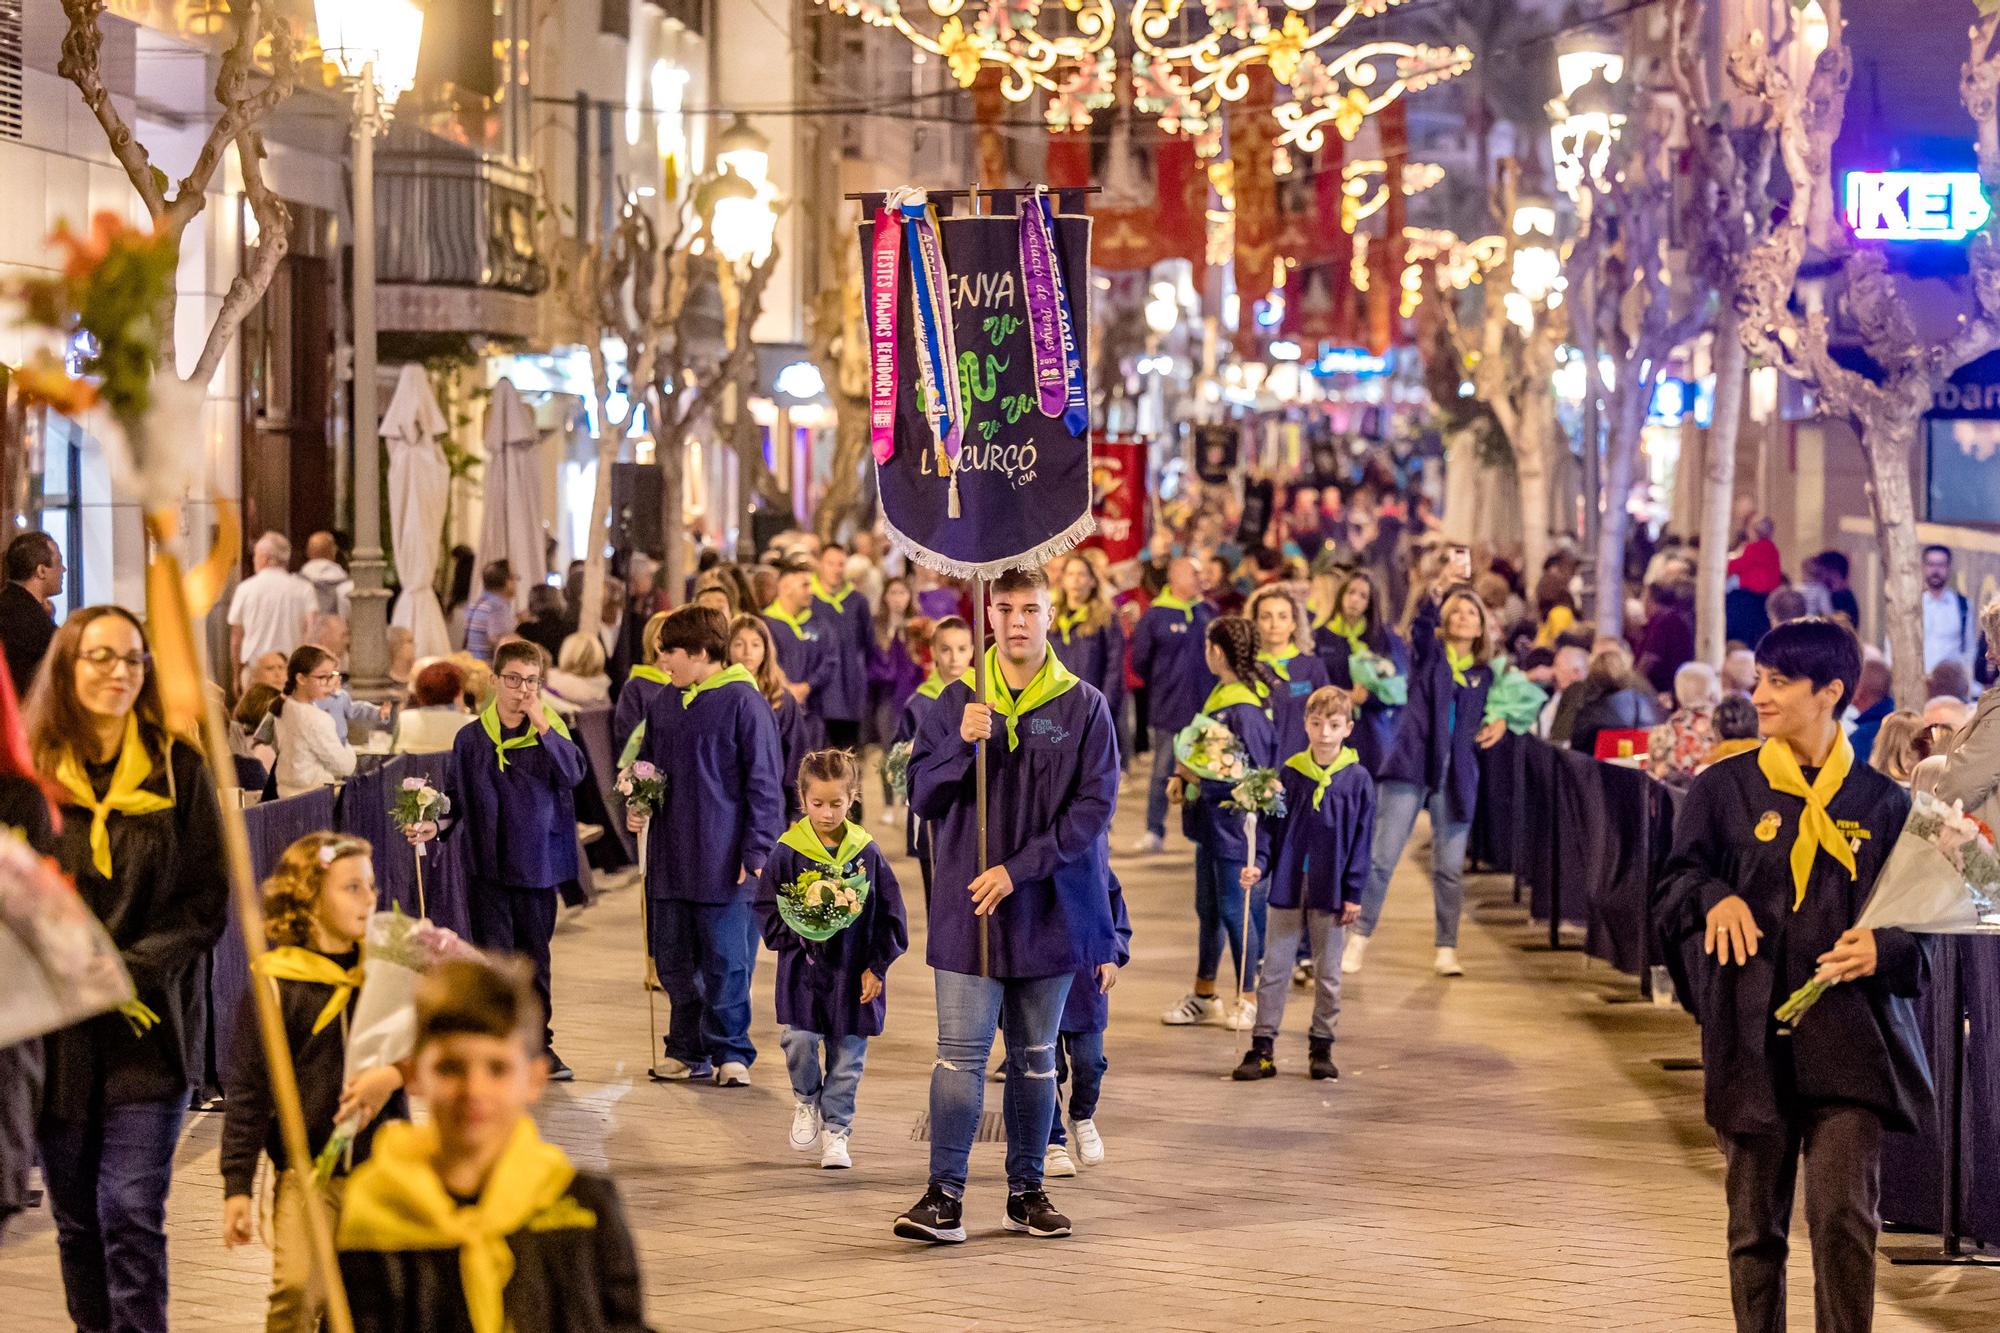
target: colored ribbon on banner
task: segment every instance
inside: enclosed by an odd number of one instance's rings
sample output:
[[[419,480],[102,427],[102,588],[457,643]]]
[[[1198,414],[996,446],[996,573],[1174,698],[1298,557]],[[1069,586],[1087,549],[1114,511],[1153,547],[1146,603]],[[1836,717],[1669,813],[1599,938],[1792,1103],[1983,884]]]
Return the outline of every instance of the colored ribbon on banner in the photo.
[[[1050,261],[1049,267],[1054,293],[1062,356],[1065,391],[1061,419],[1073,438],[1082,438],[1089,427],[1088,393],[1069,299],[1061,267],[1055,256],[1053,206],[1045,188],[1038,188],[1032,201]],[[1057,415],[1049,410],[1047,396],[1042,400],[1045,415]]]
[[[870,433],[872,453],[878,465],[889,461],[894,455],[895,396],[898,378],[896,314],[901,213],[886,205],[876,216],[870,276],[869,328],[870,334]]]
[[[1067,381],[1063,343],[1057,312],[1056,262],[1053,250],[1053,237],[1038,197],[1023,203],[1019,210],[1019,239],[1025,301],[1038,402],[1043,415],[1053,418],[1061,416],[1066,406]]]
[[[948,281],[936,213],[921,192],[912,192],[900,203],[912,259],[913,305],[916,312],[918,351],[924,395],[924,412],[934,438],[940,473],[950,476],[948,517],[959,517],[957,468],[965,417],[951,313]]]

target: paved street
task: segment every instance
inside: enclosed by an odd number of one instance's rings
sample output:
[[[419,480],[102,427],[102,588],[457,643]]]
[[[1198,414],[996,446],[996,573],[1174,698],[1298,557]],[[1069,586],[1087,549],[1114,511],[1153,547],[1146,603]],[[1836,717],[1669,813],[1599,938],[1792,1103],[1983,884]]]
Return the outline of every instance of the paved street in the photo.
[[[891,974],[889,1033],[871,1047],[849,1173],[822,1173],[785,1147],[791,1101],[769,1013],[770,965],[760,967],[757,1085],[746,1093],[647,1083],[635,893],[619,890],[559,931],[556,955],[558,1045],[579,1078],[549,1096],[542,1126],[583,1165],[615,1172],[638,1236],[654,1325],[689,1330],[1187,1329],[1412,1330],[1728,1329],[1718,1160],[1699,1117],[1699,1074],[1662,1072],[1654,1058],[1691,1053],[1695,1029],[1680,1013],[1627,1002],[1629,981],[1577,955],[1522,952],[1533,937],[1499,879],[1475,879],[1462,951],[1470,976],[1448,985],[1429,976],[1428,895],[1414,860],[1403,868],[1366,973],[1350,982],[1340,1027],[1338,1084],[1306,1080],[1303,999],[1288,1014],[1278,1080],[1245,1086],[1226,1081],[1241,1039],[1220,1029],[1164,1029],[1156,1015],[1182,992],[1192,965],[1191,851],[1175,837],[1166,856],[1119,863],[1136,923],[1135,960],[1116,993],[1102,1126],[1109,1160],[1051,1188],[1079,1234],[1045,1243],[1001,1233],[1000,1146],[976,1149],[965,1247],[927,1251],[893,1239],[888,1222],[923,1189],[927,1148],[915,1139],[931,1065],[932,1005],[920,947]],[[186,1330],[260,1327],[266,1255],[220,1247],[215,1116],[192,1120],[172,1197],[175,1328]],[[2000,1275],[1882,1267],[1881,1330],[1991,1329]],[[0,1248],[0,1293],[8,1329],[62,1327],[52,1232],[43,1217]],[[1793,1327],[1809,1328],[1810,1273],[1802,1261],[1793,1270]],[[1142,792],[1128,785],[1116,843],[1130,843]]]

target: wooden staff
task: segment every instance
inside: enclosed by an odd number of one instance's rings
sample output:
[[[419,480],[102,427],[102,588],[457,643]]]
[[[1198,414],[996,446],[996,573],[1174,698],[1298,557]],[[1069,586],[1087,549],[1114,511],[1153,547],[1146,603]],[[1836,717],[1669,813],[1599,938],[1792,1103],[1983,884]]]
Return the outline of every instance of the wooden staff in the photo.
[[[656,1004],[655,979],[648,899],[647,872],[650,814],[647,815],[638,837],[638,857],[640,898],[642,925],[642,988],[647,995],[649,1014],[649,1055],[645,1066],[649,1072],[655,1060],[663,1057],[664,1053],[659,1037]]]
[[[983,577],[974,579],[975,686],[978,700],[983,706],[989,703],[989,686],[985,642],[987,635],[987,582]],[[985,760],[985,740],[975,743],[975,785],[978,873],[983,874],[988,868],[987,770]],[[978,916],[980,973],[983,978],[991,976],[990,955],[990,914]]]
[[[426,856],[426,843],[420,842],[415,845],[415,870],[416,886],[419,902],[419,918],[428,918],[422,869]]]

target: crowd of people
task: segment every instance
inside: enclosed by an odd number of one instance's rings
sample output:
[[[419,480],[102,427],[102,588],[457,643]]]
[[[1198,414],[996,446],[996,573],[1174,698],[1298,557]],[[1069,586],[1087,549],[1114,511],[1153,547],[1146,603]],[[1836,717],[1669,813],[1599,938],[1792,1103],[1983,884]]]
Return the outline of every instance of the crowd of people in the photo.
[[[670,1008],[651,1078],[744,1088],[757,1059],[750,983],[763,949],[775,955],[778,1039],[794,1100],[788,1147],[849,1168],[869,1042],[888,1021],[888,974],[913,939],[903,887],[869,826],[895,830],[918,867],[938,1025],[929,1181],[893,1231],[923,1243],[962,1243],[969,1167],[996,1036],[1005,1036],[1006,1228],[1042,1238],[1070,1234],[1044,1183],[1106,1157],[1096,1109],[1106,1075],[1110,998],[1132,938],[1108,831],[1127,776],[1146,811],[1133,859],[1162,852],[1172,806],[1194,851],[1192,984],[1160,1021],[1249,1032],[1235,1080],[1275,1078],[1289,991],[1311,992],[1304,1073],[1333,1082],[1342,976],[1360,972],[1419,815],[1429,815],[1435,974],[1463,976],[1457,941],[1482,754],[1512,731],[1649,771],[1689,795],[1672,862],[1736,1008],[1704,1013],[1711,1113],[1728,1157],[1732,1274],[1742,1327],[1781,1327],[1784,1236],[1796,1156],[1823,1180],[1813,1232],[1853,1262],[1875,1225],[1864,1183],[1884,1129],[1907,1125],[1917,1099],[1891,1003],[1923,984],[1923,951],[1906,937],[1849,930],[1915,781],[1977,806],[2000,798],[1993,692],[1967,715],[1982,641],[2000,644],[2000,605],[1977,617],[1950,584],[1950,552],[1926,552],[1926,663],[1934,696],[1920,712],[1895,710],[1885,661],[1857,643],[1844,559],[1822,552],[1788,582],[1767,524],[1749,515],[1729,565],[1732,644],[1720,668],[1695,660],[1691,553],[1664,548],[1643,562],[1628,636],[1598,635],[1580,609],[1576,558],[1559,552],[1537,573],[1447,539],[1426,502],[1377,474],[1350,488],[1266,496],[1264,520],[1219,489],[1185,499],[1130,566],[1084,549],[987,585],[988,644],[974,641],[974,587],[901,562],[867,529],[838,542],[787,532],[751,562],[703,554],[685,587],[659,588],[657,560],[620,552],[598,625],[579,625],[580,580],[522,591],[507,563],[456,562],[452,656],[418,661],[397,641],[390,704],[359,703],[345,689],[349,585],[330,534],[313,534],[298,572],[284,537],[266,533],[228,610],[233,738],[243,788],[280,798],[345,780],[369,731],[394,750],[453,753],[450,815],[408,824],[409,841],[466,840],[472,941],[495,961],[438,968],[417,1000],[414,1059],[349,1080],[340,1058],[375,886],[368,843],[317,833],[290,848],[264,888],[271,969],[315,1150],[342,1120],[361,1122],[328,1187],[360,1328],[430,1328],[438,1309],[464,1309],[474,1329],[640,1327],[636,1262],[611,1181],[575,1172],[528,1114],[544,1081],[573,1076],[554,1048],[556,907],[580,868],[576,793],[589,765],[568,724],[580,709],[608,708],[619,767],[653,785],[624,815],[643,843],[646,950]],[[188,1057],[204,957],[223,929],[219,805],[192,742],[166,731],[142,625],[114,606],[49,618],[64,572],[55,543],[28,532],[6,549],[0,641],[28,705],[24,729],[0,688],[0,817],[57,858],[120,944],[138,991],[136,1007],[49,1037],[36,1136],[77,1326],[164,1329],[167,1273],[162,1223],[174,1144],[201,1072]],[[223,1108],[224,1239],[244,1243],[259,1153],[284,1166],[256,1024],[242,1021]],[[1764,1030],[1765,993],[1820,965],[1881,979],[1810,1043]],[[302,1204],[288,1176],[276,1200],[271,1328],[313,1328],[324,1296],[309,1279]],[[1246,821],[1231,775],[1203,770],[1184,735],[1226,730],[1247,766],[1277,774],[1283,809]],[[428,1101],[428,1123],[407,1123],[408,1090]],[[1822,1298],[1855,1308],[1860,1279]]]

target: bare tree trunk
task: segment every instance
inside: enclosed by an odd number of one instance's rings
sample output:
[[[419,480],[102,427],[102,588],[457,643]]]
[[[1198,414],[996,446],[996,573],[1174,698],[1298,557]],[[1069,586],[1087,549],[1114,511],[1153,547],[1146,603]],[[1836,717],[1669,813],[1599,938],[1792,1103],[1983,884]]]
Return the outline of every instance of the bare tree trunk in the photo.
[[[664,424],[656,434],[656,455],[661,471],[663,543],[664,547],[659,582],[674,605],[680,605],[686,597],[687,563],[686,481],[687,432],[685,427],[669,431],[665,425],[666,419],[656,392],[654,398],[655,418]]]
[[[1740,339],[1740,317],[1732,302],[1722,303],[1714,338],[1714,369],[1716,384],[1713,418],[1707,440],[1699,538],[1697,624],[1697,659],[1720,668],[1726,653],[1726,557],[1730,542],[1734,499],[1736,460],[1744,402],[1747,353]]]
[[[1446,531],[1454,542],[1472,543],[1477,531],[1478,492],[1481,467],[1479,453],[1483,428],[1475,422],[1452,433],[1447,438],[1446,465],[1446,490],[1443,517]]]
[[[607,522],[609,513],[613,474],[623,441],[623,430],[615,430],[600,416],[600,433],[597,439],[597,465],[589,523],[584,535],[584,577],[578,616],[578,628],[593,627],[601,623],[606,577]]]
[[[1921,709],[1926,699],[1919,552],[1908,463],[1917,445],[1918,421],[1914,415],[1872,414],[1861,421],[1861,440],[1868,463],[1875,501],[1874,513],[1882,562],[1887,641],[1892,661],[1893,690],[1898,708]]]
[[[1630,525],[1629,505],[1639,444],[1649,402],[1651,383],[1622,386],[1613,397],[1615,409],[1604,461],[1603,509],[1597,547],[1596,593],[1596,626],[1598,635],[1622,635],[1625,605],[1624,556]]]
[[[1519,490],[1519,509],[1522,531],[1522,571],[1524,584],[1532,591],[1548,553],[1551,510],[1551,437],[1553,422],[1547,409],[1550,405],[1546,386],[1535,386],[1526,392],[1514,449]]]

